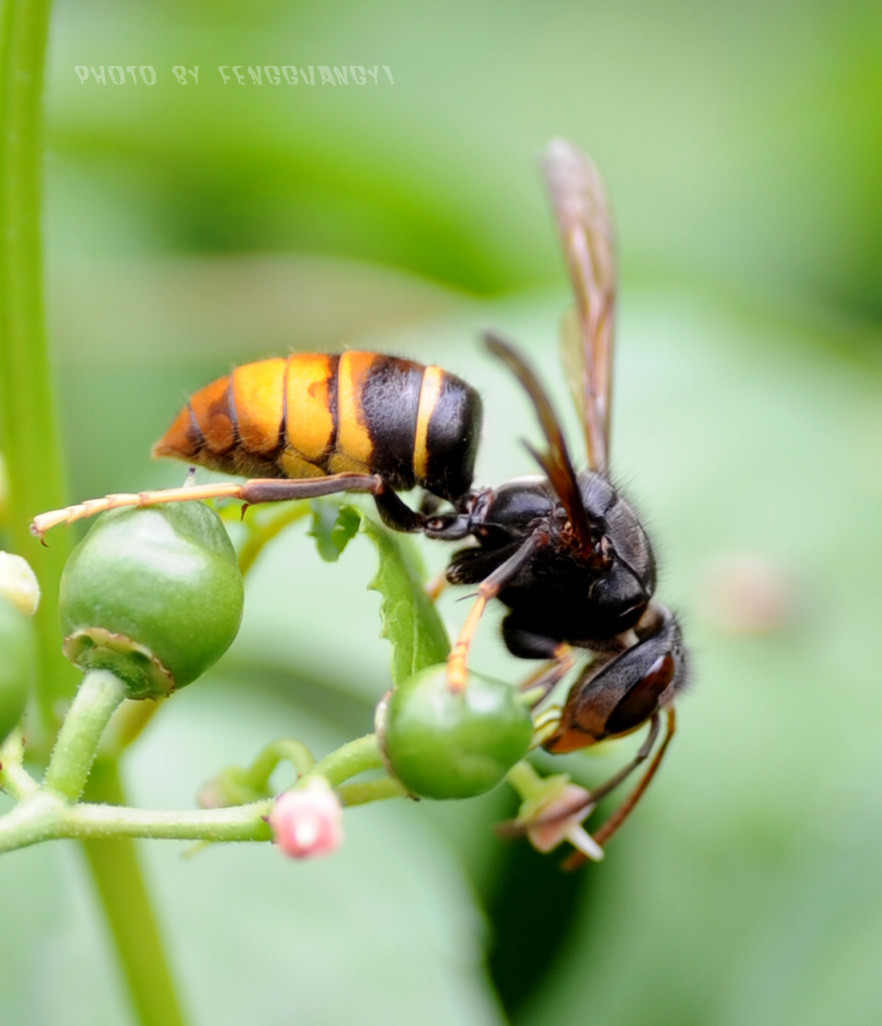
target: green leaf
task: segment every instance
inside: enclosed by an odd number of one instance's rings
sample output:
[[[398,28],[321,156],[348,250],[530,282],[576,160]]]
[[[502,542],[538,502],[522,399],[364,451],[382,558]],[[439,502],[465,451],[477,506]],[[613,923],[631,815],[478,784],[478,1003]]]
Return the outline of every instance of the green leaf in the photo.
[[[360,514],[355,508],[348,506],[338,506],[332,502],[312,501],[311,506],[313,516],[311,530],[307,533],[315,538],[318,552],[322,559],[327,562],[336,562],[350,541],[359,530]]]
[[[396,685],[422,668],[445,661],[450,647],[448,636],[434,605],[424,590],[425,574],[418,554],[410,539],[402,535],[393,535],[360,511],[350,507],[343,508],[361,519],[361,530],[375,545],[378,555],[378,570],[369,587],[381,594],[382,636],[392,643],[392,679]]]

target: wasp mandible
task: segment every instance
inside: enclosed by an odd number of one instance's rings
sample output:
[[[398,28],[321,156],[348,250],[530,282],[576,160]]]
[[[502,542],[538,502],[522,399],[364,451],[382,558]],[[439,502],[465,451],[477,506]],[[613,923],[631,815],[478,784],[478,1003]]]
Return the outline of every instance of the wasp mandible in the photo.
[[[532,401],[544,438],[543,448],[527,446],[542,474],[492,487],[472,487],[481,420],[481,397],[468,383],[438,367],[376,353],[296,354],[241,366],[194,394],[154,449],[154,453],[250,479],[241,484],[217,484],[107,496],[36,517],[34,534],[115,507],[226,497],[252,504],[352,492],[370,493],[384,524],[397,531],[419,532],[435,540],[467,543],[452,556],[446,575],[451,584],[476,586],[477,596],[448,658],[450,687],[466,686],[470,645],[484,608],[495,598],[509,608],[501,627],[506,646],[515,657],[548,661],[528,685],[544,698],[574,666],[576,649],[592,654],[542,741],[549,753],[565,753],[630,733],[648,723],[647,738],[631,762],[591,794],[594,800],[614,789],[654,751],[654,757],[633,791],[594,835],[600,845],[618,829],[653,777],[675,730],[674,699],[687,680],[687,656],[677,618],[653,599],[657,571],[650,541],[635,512],[608,478],[612,369],[617,278],[611,217],[602,180],[590,159],[565,140],[553,140],[542,162],[576,300],[564,333],[572,385],[585,435],[588,469],[576,472],[555,411],[537,376],[513,346],[493,331],[484,335],[489,350],[509,367]],[[415,510],[398,493],[421,486],[435,501]],[[667,729],[657,748],[663,713]]]

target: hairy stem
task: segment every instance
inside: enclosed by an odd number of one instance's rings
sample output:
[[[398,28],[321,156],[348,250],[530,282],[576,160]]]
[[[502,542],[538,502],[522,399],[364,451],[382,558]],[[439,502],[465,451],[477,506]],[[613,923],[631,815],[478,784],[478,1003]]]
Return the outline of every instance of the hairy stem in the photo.
[[[112,715],[126,696],[126,684],[108,670],[92,670],[86,674],[60,731],[53,751],[44,782],[46,788],[69,801],[76,801],[83,792],[104,731]]]

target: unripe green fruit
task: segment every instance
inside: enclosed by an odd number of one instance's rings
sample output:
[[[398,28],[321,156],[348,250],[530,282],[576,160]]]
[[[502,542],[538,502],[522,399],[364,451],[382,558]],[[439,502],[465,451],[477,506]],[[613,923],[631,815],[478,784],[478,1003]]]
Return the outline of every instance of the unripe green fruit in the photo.
[[[158,506],[113,510],[100,517],[69,559],[61,579],[60,602],[65,654],[82,669],[109,669],[127,683],[131,698],[159,697],[194,681],[225,652],[238,632],[243,607],[243,585],[234,550],[218,516],[202,502],[183,502]]]
[[[4,740],[19,721],[24,711],[27,697],[33,681],[36,662],[36,650],[32,620],[6,598],[0,598],[0,741]]]
[[[531,718],[516,689],[508,684],[472,674],[465,689],[454,690],[449,685],[446,663],[426,668],[404,681],[391,692],[378,711],[377,729],[386,761],[393,773],[413,794],[436,799],[466,798],[489,791],[500,783],[510,768],[527,753],[533,734]]]

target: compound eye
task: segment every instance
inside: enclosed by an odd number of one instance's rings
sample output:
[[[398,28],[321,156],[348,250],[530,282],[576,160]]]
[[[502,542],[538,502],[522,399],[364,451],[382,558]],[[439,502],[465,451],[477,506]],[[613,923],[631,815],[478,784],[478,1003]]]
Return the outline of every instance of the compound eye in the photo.
[[[660,697],[673,681],[676,669],[675,659],[670,652],[665,652],[654,661],[645,675],[633,685],[612,711],[606,724],[608,734],[613,735],[626,732],[640,726],[657,711]]]

